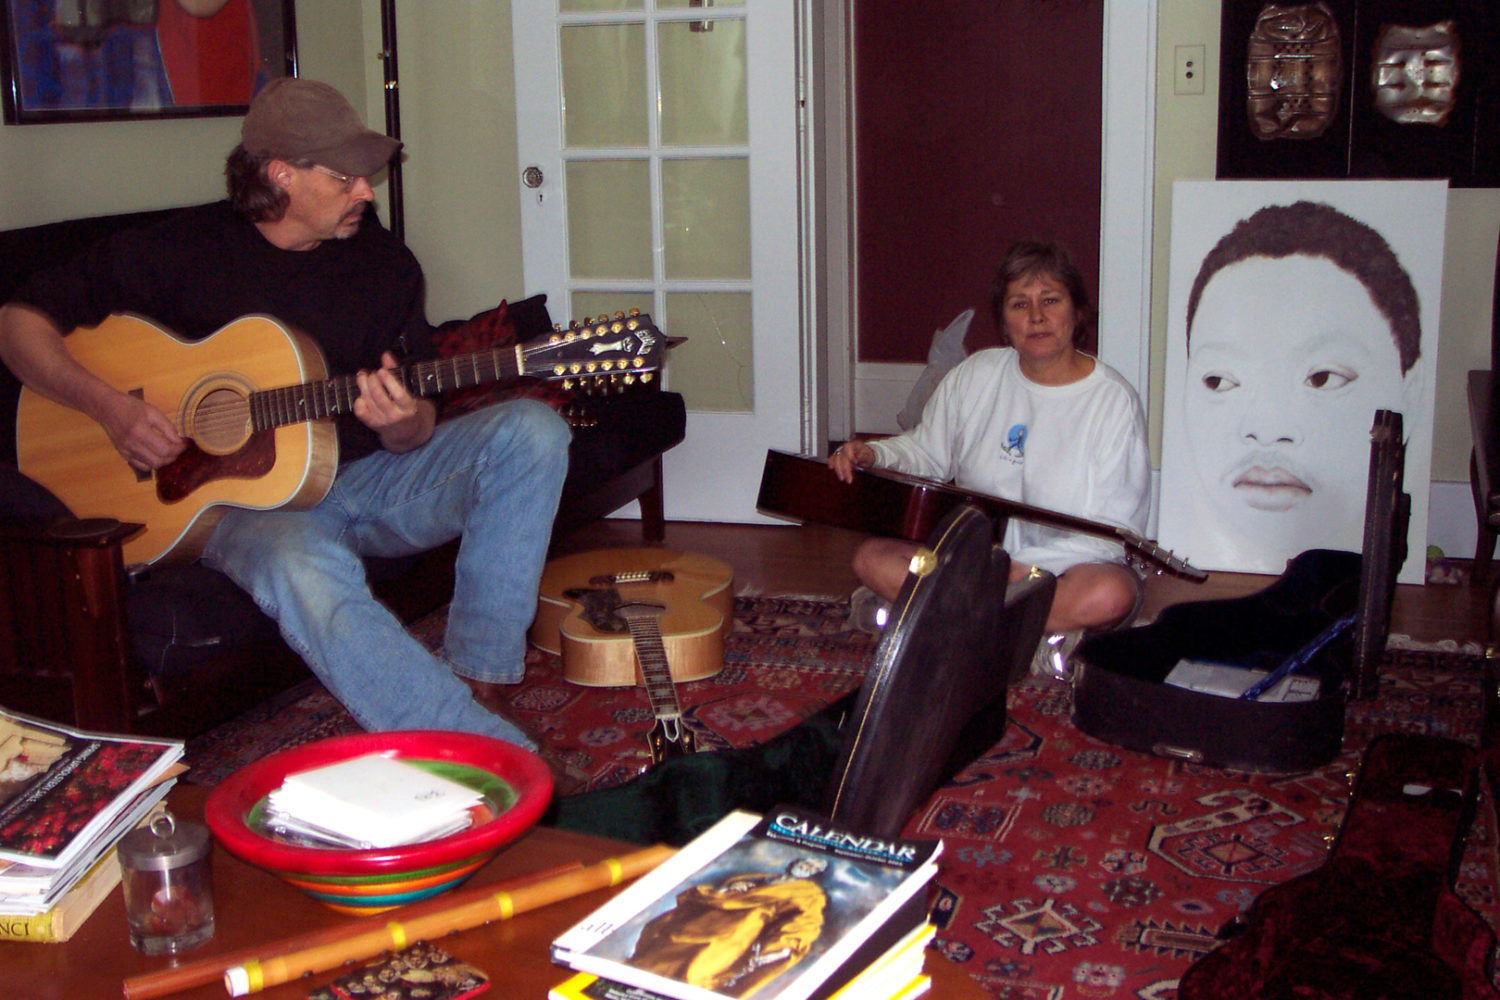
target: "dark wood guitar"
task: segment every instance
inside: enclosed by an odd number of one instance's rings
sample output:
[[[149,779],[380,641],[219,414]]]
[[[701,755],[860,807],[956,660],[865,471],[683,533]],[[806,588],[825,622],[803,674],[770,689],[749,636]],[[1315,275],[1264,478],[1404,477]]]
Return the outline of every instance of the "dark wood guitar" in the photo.
[[[565,679],[585,686],[645,686],[656,723],[647,738],[653,764],[667,756],[694,751],[692,732],[683,724],[675,683],[714,676],[724,667],[723,637],[732,624],[732,571],[727,564],[703,555],[658,548],[642,547],[591,551],[551,560],[541,579],[537,616],[529,635],[533,644],[546,651],[561,654]]]
[[[85,414],[23,389],[16,414],[19,469],[52,491],[80,518],[107,517],[146,526],[123,545],[126,564],[195,559],[226,507],[306,509],[321,500],[332,483],[339,455],[332,417],[350,412],[360,392],[353,374],[329,379],[322,351],[312,339],[268,316],[244,316],[200,341],[186,341],[145,318],[118,313],[94,328],[77,330],[63,340],[69,354],[105,382],[157,406],[191,442],[180,458],[151,474],[139,473],[125,462],[99,424]],[[621,314],[557,332],[527,343],[421,362],[395,370],[411,394],[422,398],[522,374],[591,385],[628,384],[656,377],[666,342],[647,316]]]
[[[919,542],[925,540],[945,514],[960,504],[971,504],[995,519],[1014,518],[1119,541],[1135,564],[1201,583],[1208,575],[1151,541],[1123,528],[885,469],[858,470],[852,483],[843,483],[826,463],[820,459],[768,449],[757,505],[765,513],[837,526]]]

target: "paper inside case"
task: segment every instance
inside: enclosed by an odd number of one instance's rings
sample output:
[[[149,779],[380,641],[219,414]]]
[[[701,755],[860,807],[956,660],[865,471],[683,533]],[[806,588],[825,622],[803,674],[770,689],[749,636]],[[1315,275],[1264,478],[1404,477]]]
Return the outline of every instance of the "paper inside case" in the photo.
[[[1245,669],[1227,664],[1183,659],[1178,662],[1164,679],[1164,683],[1198,692],[1231,698],[1238,698],[1255,683],[1267,675],[1267,671]],[[1298,702],[1316,700],[1320,691],[1320,682],[1316,677],[1294,676],[1287,677],[1264,693],[1257,700],[1263,702]]]

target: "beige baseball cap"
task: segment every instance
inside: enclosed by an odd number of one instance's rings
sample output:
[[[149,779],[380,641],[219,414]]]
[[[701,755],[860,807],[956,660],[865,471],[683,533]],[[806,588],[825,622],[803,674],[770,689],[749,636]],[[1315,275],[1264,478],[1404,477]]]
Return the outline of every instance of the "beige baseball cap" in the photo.
[[[367,128],[353,107],[338,91],[323,82],[283,76],[272,81],[255,96],[243,121],[241,144],[253,155],[293,161],[307,159],[350,176],[369,177],[383,168],[403,145],[400,141]]]

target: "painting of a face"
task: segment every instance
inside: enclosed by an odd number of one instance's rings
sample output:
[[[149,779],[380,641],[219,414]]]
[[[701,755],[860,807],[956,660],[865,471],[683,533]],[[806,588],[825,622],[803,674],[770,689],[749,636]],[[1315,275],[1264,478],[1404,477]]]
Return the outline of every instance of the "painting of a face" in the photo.
[[[1358,279],[1324,258],[1298,255],[1282,258],[1253,257],[1226,267],[1206,284],[1190,335],[1184,394],[1185,425],[1199,488],[1240,534],[1283,541],[1293,552],[1341,536],[1338,525],[1351,526],[1356,549],[1364,506],[1370,430],[1377,409],[1405,410],[1400,358],[1388,324]],[[1295,534],[1307,532],[1306,546]]]
[[[1294,556],[1311,549],[1363,550],[1373,428],[1380,409],[1402,415],[1407,557],[1398,577],[1402,583],[1421,583],[1427,542],[1434,394],[1448,193],[1445,181],[1179,181],[1173,186],[1171,268],[1162,411],[1162,452],[1157,540],[1202,569],[1279,575]]]

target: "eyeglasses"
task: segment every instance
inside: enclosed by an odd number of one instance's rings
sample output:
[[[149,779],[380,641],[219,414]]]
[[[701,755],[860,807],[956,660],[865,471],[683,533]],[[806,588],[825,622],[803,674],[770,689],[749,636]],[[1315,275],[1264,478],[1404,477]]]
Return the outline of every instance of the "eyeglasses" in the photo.
[[[313,163],[310,168],[325,175],[334,179],[340,183],[344,192],[350,192],[354,185],[359,178],[341,173],[319,164]]]

